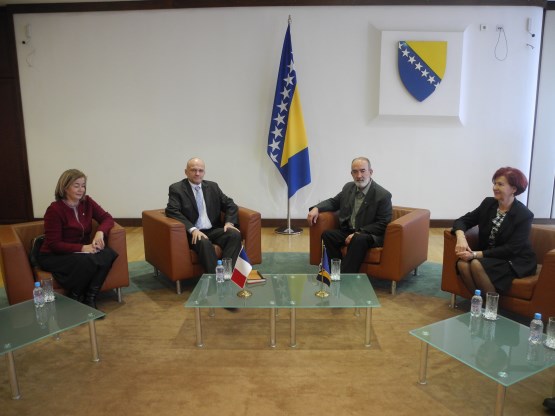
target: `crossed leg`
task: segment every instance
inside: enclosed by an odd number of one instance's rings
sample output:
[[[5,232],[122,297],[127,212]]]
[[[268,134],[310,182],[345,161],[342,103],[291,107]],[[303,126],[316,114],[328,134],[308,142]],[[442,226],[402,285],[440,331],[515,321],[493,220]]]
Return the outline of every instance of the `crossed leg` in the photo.
[[[457,263],[457,269],[466,288],[473,294],[476,289],[480,289],[482,293],[495,292],[496,290],[479,260],[472,260],[467,262],[460,260]]]

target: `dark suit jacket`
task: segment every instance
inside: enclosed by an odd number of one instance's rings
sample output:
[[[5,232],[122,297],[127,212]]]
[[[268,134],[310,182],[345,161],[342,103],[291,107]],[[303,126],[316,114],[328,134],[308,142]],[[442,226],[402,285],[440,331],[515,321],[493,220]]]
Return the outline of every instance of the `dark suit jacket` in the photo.
[[[202,189],[208,216],[213,228],[222,228],[226,222],[238,225],[238,207],[231,198],[228,197],[222,192],[217,183],[204,180],[201,184]],[[169,197],[167,206],[165,212],[167,216],[176,219],[185,224],[187,230],[194,227],[199,215],[197,206],[193,190],[186,178],[181,181],[173,184],[169,188]],[[224,222],[222,222],[221,217],[222,211],[224,214]]]
[[[392,217],[392,210],[391,193],[379,185],[373,180],[356,217],[356,222],[358,226],[355,231],[370,234],[372,235],[377,246],[383,246],[383,238],[386,228]],[[350,230],[349,223],[354,203],[354,198],[357,188],[355,182],[348,182],[336,196],[321,202],[315,206],[322,212],[329,211],[339,211],[338,216],[341,230]]]
[[[483,252],[484,257],[503,259],[511,262],[513,269],[520,278],[535,273],[536,268],[536,257],[529,241],[532,222],[534,216],[532,212],[518,200],[514,201],[500,227],[495,239],[495,244],[494,248],[488,248],[488,241],[492,226],[492,219],[495,218],[499,202],[494,197],[487,197],[482,202],[479,207],[456,220],[453,226],[452,233],[458,230],[465,231],[477,225],[479,229],[479,245],[478,250]]]

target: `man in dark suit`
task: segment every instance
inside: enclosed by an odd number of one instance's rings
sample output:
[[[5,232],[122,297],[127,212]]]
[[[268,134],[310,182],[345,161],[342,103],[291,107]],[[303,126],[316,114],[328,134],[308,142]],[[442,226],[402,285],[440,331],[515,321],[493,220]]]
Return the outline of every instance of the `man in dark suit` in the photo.
[[[372,171],[370,161],[364,157],[359,157],[352,160],[351,168],[352,182],[347,183],[337,195],[309,208],[308,221],[310,226],[318,221],[319,211],[339,211],[339,229],[325,231],[322,235],[322,240],[326,248],[329,259],[336,258],[342,258],[341,247],[348,246],[346,256],[342,259],[341,273],[358,273],[362,262],[369,248],[382,246],[386,227],[392,218],[392,211],[391,194],[385,189],[372,180]]]
[[[231,198],[227,197],[215,182],[203,180],[205,173],[205,164],[200,158],[192,158],[187,163],[185,170],[186,178],[169,186],[169,199],[165,212],[167,216],[178,220],[185,225],[189,242],[192,248],[198,255],[201,263],[207,273],[214,273],[217,263],[217,258],[213,244],[216,244],[222,248],[222,257],[230,257],[234,265],[241,249],[241,234],[237,227],[238,221],[238,207]],[[220,215],[224,212],[224,223]]]

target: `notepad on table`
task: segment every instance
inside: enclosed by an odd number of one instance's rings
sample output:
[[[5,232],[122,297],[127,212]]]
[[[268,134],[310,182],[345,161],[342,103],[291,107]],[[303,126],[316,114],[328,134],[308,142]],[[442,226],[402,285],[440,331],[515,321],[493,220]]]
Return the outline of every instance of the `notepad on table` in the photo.
[[[266,282],[266,280],[262,274],[258,271],[253,269],[249,274],[248,278],[247,279],[247,283],[250,284],[262,283]]]

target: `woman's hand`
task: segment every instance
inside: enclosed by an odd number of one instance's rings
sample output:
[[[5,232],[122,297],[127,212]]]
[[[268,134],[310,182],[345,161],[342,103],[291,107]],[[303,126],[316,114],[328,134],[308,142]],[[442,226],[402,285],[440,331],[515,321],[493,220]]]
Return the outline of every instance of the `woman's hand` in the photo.
[[[455,253],[459,259],[463,260],[468,262],[475,258],[475,256],[468,244],[466,237],[463,231],[457,229],[456,235],[457,239],[455,249]]]
[[[459,230],[457,230],[455,234],[456,234],[457,241],[456,239],[455,253],[458,255],[463,252],[471,251],[471,250],[466,239],[466,237],[463,231]]]
[[[463,251],[457,253],[457,257],[462,260],[468,262],[476,258],[473,251]]]
[[[104,235],[105,234],[101,231],[97,231],[94,237],[91,246],[97,250],[96,252],[105,248]]]
[[[93,254],[98,252],[99,250],[94,247],[93,244],[88,244],[90,245],[83,245],[81,249],[81,252],[86,253],[91,253]]]

